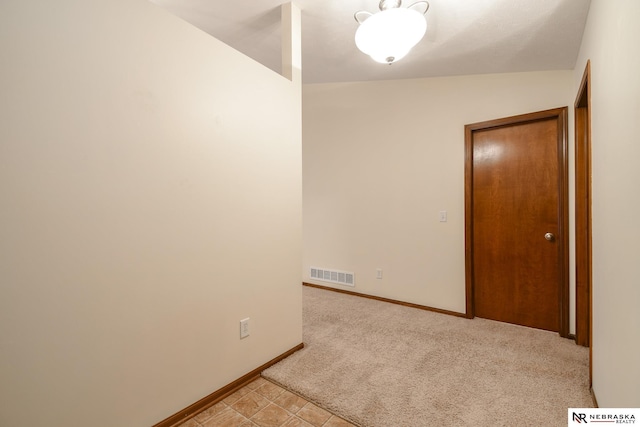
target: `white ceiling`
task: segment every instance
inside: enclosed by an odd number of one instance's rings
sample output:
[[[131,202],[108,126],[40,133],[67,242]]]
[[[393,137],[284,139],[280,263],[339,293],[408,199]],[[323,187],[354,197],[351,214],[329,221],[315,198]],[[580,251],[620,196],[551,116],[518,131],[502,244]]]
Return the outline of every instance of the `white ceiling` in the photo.
[[[378,11],[378,0],[295,0],[302,11],[303,83],[312,83],[396,79],[475,74],[570,69],[574,67],[589,7],[590,0],[429,0],[430,7],[426,15],[428,27],[425,37],[405,58],[392,65],[378,64],[355,48],[354,35],[358,25],[352,15],[359,10]],[[277,72],[281,70],[280,38],[280,0],[150,0]],[[408,6],[417,0],[404,0],[402,7]]]

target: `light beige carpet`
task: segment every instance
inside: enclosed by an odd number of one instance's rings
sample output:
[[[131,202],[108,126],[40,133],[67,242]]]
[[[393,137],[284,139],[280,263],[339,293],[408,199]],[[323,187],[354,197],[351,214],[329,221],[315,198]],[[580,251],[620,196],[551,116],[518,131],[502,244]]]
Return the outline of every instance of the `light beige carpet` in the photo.
[[[477,318],[469,320],[304,286],[303,295],[303,336],[305,348],[263,372],[263,376],[295,392],[355,424],[370,427],[415,426],[567,426],[567,407],[593,407],[588,387],[588,350],[554,333]]]

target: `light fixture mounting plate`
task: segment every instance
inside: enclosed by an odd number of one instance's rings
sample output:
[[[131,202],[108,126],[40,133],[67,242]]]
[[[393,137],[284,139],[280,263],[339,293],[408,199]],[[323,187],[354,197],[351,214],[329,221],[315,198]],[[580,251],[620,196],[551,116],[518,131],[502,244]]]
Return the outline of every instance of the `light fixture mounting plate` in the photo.
[[[386,10],[392,8],[397,8],[401,6],[402,2],[402,0],[381,0],[379,4],[379,8],[381,11]]]

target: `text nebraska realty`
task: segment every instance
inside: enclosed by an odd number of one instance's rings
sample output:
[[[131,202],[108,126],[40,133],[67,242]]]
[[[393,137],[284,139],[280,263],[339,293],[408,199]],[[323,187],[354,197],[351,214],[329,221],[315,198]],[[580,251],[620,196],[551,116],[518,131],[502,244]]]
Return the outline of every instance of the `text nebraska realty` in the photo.
[[[576,414],[574,411],[573,415],[574,421],[579,422],[600,422],[622,424],[636,424],[636,419],[634,414],[589,414],[589,421],[587,421],[586,414]]]

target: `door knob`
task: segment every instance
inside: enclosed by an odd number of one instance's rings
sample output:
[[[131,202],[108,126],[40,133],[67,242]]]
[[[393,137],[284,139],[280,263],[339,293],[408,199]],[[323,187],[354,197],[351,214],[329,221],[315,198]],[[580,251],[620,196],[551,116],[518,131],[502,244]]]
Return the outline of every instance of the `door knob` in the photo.
[[[556,238],[555,237],[553,233],[546,233],[545,236],[544,236],[547,241],[552,241]]]

